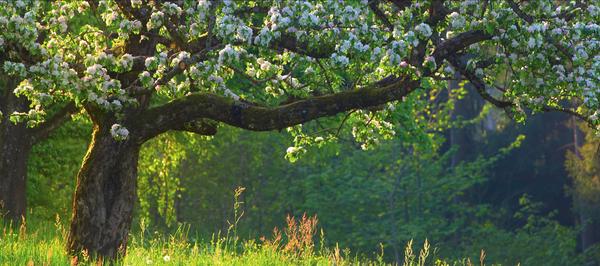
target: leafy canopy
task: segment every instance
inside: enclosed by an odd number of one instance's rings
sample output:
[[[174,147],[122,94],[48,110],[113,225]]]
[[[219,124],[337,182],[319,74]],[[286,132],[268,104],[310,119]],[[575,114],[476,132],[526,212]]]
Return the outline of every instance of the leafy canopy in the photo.
[[[0,1],[0,59],[3,71],[22,81],[14,93],[28,97],[32,101],[31,112],[11,114],[15,121],[25,120],[40,121],[44,119],[45,107],[55,102],[72,101],[85,108],[96,123],[107,123],[114,138],[122,141],[134,136],[144,141],[167,130],[188,129],[189,123],[208,120],[253,130],[281,129],[317,118],[347,111],[377,106],[393,113],[396,105],[415,92],[439,90],[447,85],[447,79],[463,78],[472,83],[487,101],[522,119],[531,111],[564,111],[580,117],[595,127],[599,125],[600,93],[598,74],[600,70],[599,42],[600,28],[595,22],[600,20],[600,8],[593,2],[536,0],[519,3],[512,1],[405,1],[401,0],[321,1],[209,1],[205,0],[153,1]],[[397,130],[387,121],[391,116],[376,116],[379,130]],[[370,124],[373,117],[360,112],[352,113],[354,123]]]

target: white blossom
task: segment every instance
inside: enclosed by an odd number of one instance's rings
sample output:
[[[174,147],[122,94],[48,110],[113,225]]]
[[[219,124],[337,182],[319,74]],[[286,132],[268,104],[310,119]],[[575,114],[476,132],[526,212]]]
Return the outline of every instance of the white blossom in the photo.
[[[271,69],[272,65],[269,61],[264,60],[263,58],[259,58],[258,60],[257,58],[257,62],[260,66],[260,69],[264,71],[267,71]]]
[[[235,60],[235,61],[239,60],[239,53],[229,44],[227,44],[223,49],[219,51],[218,63],[221,65],[226,61],[229,60]]]
[[[100,72],[103,68],[102,66],[98,64],[95,64],[87,68],[87,73],[91,75],[94,75]]]
[[[60,28],[60,32],[62,33],[66,32],[66,31],[68,27],[67,22],[67,18],[64,16],[60,16],[58,19],[59,26]]]
[[[290,154],[294,154],[300,152],[302,149],[302,147],[297,147],[291,146],[293,147],[289,147],[286,149],[286,153]]]
[[[600,115],[600,111],[596,111],[596,112],[592,114],[589,118],[590,118],[590,120],[594,121],[598,120],[598,118]]]
[[[122,56],[120,63],[123,68],[128,69],[132,67],[133,63],[133,58],[131,54],[130,54],[127,53]]]
[[[147,68],[152,65],[152,64],[156,62],[157,59],[154,57],[149,57],[145,59],[145,67]]]
[[[122,141],[127,139],[129,135],[129,131],[126,128],[119,124],[113,124],[111,127],[110,132],[113,138],[118,141]]]
[[[415,27],[415,31],[420,34],[426,38],[430,37],[432,33],[432,29],[431,28],[428,24],[424,23],[421,23]]]
[[[349,59],[347,56],[343,55],[338,55],[337,53],[333,53],[331,56],[332,61],[335,63],[340,65],[341,66],[347,66],[349,63]]]
[[[456,12],[452,12],[449,16],[452,28],[460,28],[464,27],[466,22],[465,18],[458,13]]]

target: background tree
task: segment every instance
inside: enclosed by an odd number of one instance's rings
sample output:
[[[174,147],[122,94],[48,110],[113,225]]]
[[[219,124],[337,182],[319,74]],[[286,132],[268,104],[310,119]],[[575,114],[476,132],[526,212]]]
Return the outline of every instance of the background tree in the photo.
[[[595,127],[598,123],[598,48],[595,39],[600,27],[593,23],[599,16],[598,7],[582,3],[554,3],[535,1],[519,4],[509,0],[495,3],[428,1],[321,1],[249,2],[217,1],[119,1],[51,3],[52,10],[42,19],[49,22],[49,39],[43,44],[68,85],[57,87],[49,71],[35,71],[16,89],[33,101],[41,93],[66,96],[85,108],[93,123],[93,138],[79,173],[68,249],[75,253],[85,249],[95,255],[113,258],[124,253],[136,195],[137,164],[140,146],[146,141],[169,130],[186,130],[207,135],[214,134],[218,123],[258,131],[282,129],[315,119],[349,111],[357,123],[368,124],[370,117],[353,110],[391,108],[420,91],[435,91],[446,86],[445,78],[453,76],[450,65],[472,84],[485,100],[512,113],[517,120],[523,120],[529,110],[536,112],[558,110],[580,117]],[[297,146],[288,150],[289,158],[303,151],[304,138],[298,138]],[[356,138],[367,138],[374,133],[367,127],[357,127]],[[498,73],[508,78],[497,80]]]
[[[575,210],[579,215],[579,221],[582,227],[581,238],[581,246],[583,250],[590,253],[590,257],[594,258],[595,263],[600,262],[600,251],[596,244],[600,242],[600,232],[598,231],[600,220],[600,143],[592,130],[582,125],[582,128],[585,133],[585,143],[580,147],[575,145],[573,152],[568,152],[567,157],[566,166],[573,180],[570,192],[574,199],[573,199]]]
[[[0,177],[0,216],[12,222],[18,222],[25,217],[27,206],[26,192],[27,174],[27,164],[32,147],[45,138],[65,121],[76,111],[75,104],[57,103],[51,100],[48,93],[37,93],[30,99],[20,95],[17,87],[22,79],[35,72],[37,67],[51,67],[48,61],[43,60],[42,54],[46,51],[40,44],[44,42],[44,27],[35,25],[40,21],[36,14],[45,10],[41,4],[28,6],[28,9],[20,8],[13,3],[3,2],[0,11]],[[42,110],[42,104],[46,104],[46,110]]]

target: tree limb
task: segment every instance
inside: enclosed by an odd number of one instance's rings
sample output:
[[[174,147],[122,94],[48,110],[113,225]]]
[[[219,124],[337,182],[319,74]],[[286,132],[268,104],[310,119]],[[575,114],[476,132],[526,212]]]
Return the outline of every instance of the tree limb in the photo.
[[[513,105],[513,103],[511,102],[499,100],[490,95],[487,91],[487,87],[484,81],[479,78],[472,72],[467,70],[466,64],[456,55],[452,55],[447,57],[447,59],[461,74],[467,78],[476,89],[479,94],[487,101],[491,103],[500,108],[505,108]]]
[[[447,59],[462,75],[466,77],[469,81],[476,89],[479,94],[487,101],[500,108],[504,109],[508,107],[516,106],[515,102],[499,100],[495,98],[486,91],[487,87],[484,81],[479,78],[473,73],[467,70],[465,64],[455,55],[453,55],[447,58]],[[541,111],[548,112],[560,112],[568,114],[578,118],[587,123],[591,125],[592,121],[588,118],[579,113],[574,110],[568,108],[558,107],[554,107],[545,105],[541,107]]]
[[[163,132],[179,128],[186,123],[204,118],[225,123],[237,127],[255,131],[267,131],[281,129],[306,122],[317,118],[329,116],[349,110],[366,108],[401,99],[419,86],[418,80],[402,79],[383,87],[375,85],[367,88],[315,97],[274,107],[262,107],[240,100],[236,100],[223,96],[211,93],[194,93],[187,96],[157,107],[151,108],[142,114],[133,127],[140,135],[139,141],[143,142]]]
[[[181,127],[177,128],[177,127],[173,128],[173,130],[181,131],[185,131],[198,134],[200,135],[211,136],[216,134],[217,132],[217,123],[209,121],[210,120],[201,119],[200,120],[190,121],[192,122],[182,124]]]
[[[481,30],[473,30],[471,31],[463,32],[454,37],[443,42],[438,45],[432,55],[438,61],[440,61],[448,56],[457,52],[471,45],[483,41],[492,39],[492,35],[487,34]]]
[[[383,11],[378,7],[379,1],[380,0],[374,0],[369,2],[369,7],[376,16],[376,17],[380,19],[387,28],[391,31],[395,30],[393,25],[389,20]]]

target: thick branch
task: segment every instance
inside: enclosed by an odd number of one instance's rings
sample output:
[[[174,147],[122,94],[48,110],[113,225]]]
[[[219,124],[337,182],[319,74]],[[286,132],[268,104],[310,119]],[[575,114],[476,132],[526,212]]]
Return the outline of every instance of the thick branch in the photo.
[[[198,134],[201,135],[211,136],[216,134],[217,132],[217,123],[202,119],[198,120],[187,123],[182,124],[180,128],[174,128],[174,130],[181,131],[185,131]]]
[[[338,93],[306,99],[275,107],[262,107],[211,93],[195,93],[148,110],[137,120],[139,124],[135,125],[135,130],[139,130],[142,142],[165,131],[180,128],[186,123],[203,118],[221,122],[237,127],[255,131],[266,131],[280,129],[299,124],[321,117],[331,116],[349,110],[366,108],[401,99],[420,85],[418,81],[402,79],[383,87],[375,86],[352,91]]]
[[[488,40],[492,38],[492,36],[480,30],[474,30],[461,33],[456,36],[441,43],[437,46],[432,56],[438,60],[445,58],[449,55],[453,54],[473,44],[483,41]]]

